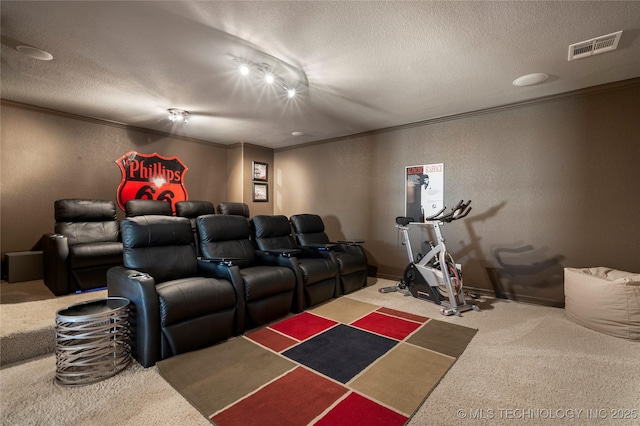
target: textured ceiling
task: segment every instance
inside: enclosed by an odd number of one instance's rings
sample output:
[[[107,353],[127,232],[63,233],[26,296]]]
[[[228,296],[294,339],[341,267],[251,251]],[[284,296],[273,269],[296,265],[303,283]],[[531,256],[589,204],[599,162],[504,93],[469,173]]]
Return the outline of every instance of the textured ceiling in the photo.
[[[129,1],[43,2],[1,1],[1,95],[3,99],[224,144],[246,142],[274,149],[488,108],[640,76],[640,2],[528,1],[471,2],[267,1],[182,1],[145,2]],[[293,100],[250,79],[241,79],[232,60],[234,56],[268,64],[286,80],[295,82],[300,94]],[[566,60],[569,44],[623,30],[618,50],[570,62]],[[551,75],[545,83],[529,87],[516,87],[511,84],[515,78],[536,71]],[[37,61],[14,50],[16,45],[30,45],[52,53],[53,61]],[[186,126],[169,122],[166,109],[181,108],[191,112],[192,119]],[[303,132],[304,136],[293,136],[291,132]]]

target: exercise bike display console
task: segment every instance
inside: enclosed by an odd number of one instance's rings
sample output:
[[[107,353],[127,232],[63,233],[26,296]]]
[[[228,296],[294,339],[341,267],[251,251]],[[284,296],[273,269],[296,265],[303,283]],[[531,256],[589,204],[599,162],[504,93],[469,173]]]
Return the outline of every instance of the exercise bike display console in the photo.
[[[475,304],[469,304],[465,299],[461,269],[446,248],[445,241],[440,229],[441,225],[466,217],[471,210],[470,201],[461,200],[449,213],[444,214],[445,207],[435,214],[426,218],[424,222],[416,222],[410,217],[396,217],[396,226],[402,235],[402,244],[406,246],[409,263],[405,269],[402,280],[395,286],[387,287],[378,290],[384,293],[407,289],[413,297],[426,300],[441,306],[440,312],[444,315],[458,315],[469,310],[480,310]],[[422,245],[422,252],[414,258],[408,232],[410,226],[425,227],[433,230],[436,238],[436,244],[426,240]]]

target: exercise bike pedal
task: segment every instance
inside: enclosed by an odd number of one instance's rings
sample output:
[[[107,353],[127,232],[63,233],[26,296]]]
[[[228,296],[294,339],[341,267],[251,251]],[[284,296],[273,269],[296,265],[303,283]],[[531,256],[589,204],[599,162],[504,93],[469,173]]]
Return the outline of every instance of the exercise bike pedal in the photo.
[[[389,287],[384,287],[379,289],[379,292],[382,293],[387,293],[394,292],[398,291],[398,286],[391,286]]]

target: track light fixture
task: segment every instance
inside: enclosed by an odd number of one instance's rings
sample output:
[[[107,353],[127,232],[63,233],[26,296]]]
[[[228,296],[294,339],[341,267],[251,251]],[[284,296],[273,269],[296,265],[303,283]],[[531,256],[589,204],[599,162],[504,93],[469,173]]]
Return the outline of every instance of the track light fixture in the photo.
[[[266,72],[264,78],[265,76],[265,82],[269,84],[273,84],[275,80],[275,76],[270,72]]]
[[[281,77],[274,73],[269,65],[265,63],[254,63],[245,59],[234,57],[233,62],[237,65],[239,74],[242,76],[248,76],[254,72],[255,72],[263,79],[266,84],[275,85],[283,89],[289,99],[296,97],[297,93],[296,88],[286,83]]]
[[[245,76],[249,74],[250,70],[249,65],[243,63],[238,67],[240,74]]]
[[[175,108],[170,108],[172,109],[168,109],[169,117],[170,121],[185,124],[187,124],[189,120],[189,112],[187,111]]]

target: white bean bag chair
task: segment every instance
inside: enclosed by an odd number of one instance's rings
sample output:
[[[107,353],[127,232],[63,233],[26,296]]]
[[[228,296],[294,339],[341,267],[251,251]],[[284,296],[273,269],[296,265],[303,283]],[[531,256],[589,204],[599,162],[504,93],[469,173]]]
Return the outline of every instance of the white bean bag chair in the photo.
[[[640,340],[640,275],[604,267],[578,269],[574,268],[564,268],[564,275],[565,311],[568,318],[573,321],[588,328],[617,337],[633,340]]]

